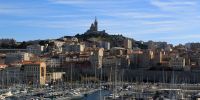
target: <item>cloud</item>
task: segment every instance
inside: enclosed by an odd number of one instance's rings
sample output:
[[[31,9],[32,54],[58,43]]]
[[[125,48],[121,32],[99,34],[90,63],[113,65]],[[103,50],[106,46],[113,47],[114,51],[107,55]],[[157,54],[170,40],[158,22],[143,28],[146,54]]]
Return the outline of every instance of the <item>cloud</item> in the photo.
[[[14,22],[14,23],[18,23],[17,24],[22,26],[25,25],[31,27],[47,28],[62,29],[68,29],[72,28],[71,29],[75,28],[79,29],[77,28],[84,28],[88,26],[88,25],[84,23],[88,23],[88,20],[81,20],[81,19],[76,21],[64,20],[50,20],[52,21],[48,20],[19,20]]]
[[[48,0],[51,2],[59,4],[83,4],[87,3],[88,0]]]
[[[167,1],[155,0],[151,0],[150,3],[152,5],[161,9],[161,10],[168,11],[183,11],[194,10],[193,8],[197,6],[198,5],[197,2],[193,1],[194,0],[189,1],[189,0],[188,1],[182,0],[173,0],[169,1],[171,0]]]
[[[0,14],[10,14],[14,15],[23,13],[26,11],[22,8],[11,5],[7,5],[3,4],[5,5],[1,4],[0,5]]]
[[[26,17],[30,17],[39,16],[39,15],[41,16],[45,14],[48,14],[51,10],[46,9],[43,7],[41,6],[43,5],[37,6],[39,5],[30,5],[28,6],[24,4],[0,4],[0,15],[7,15],[11,16]]]
[[[138,19],[145,19],[160,18],[172,18],[170,15],[158,13],[150,13],[146,12],[132,11],[126,11],[122,12],[114,11],[111,13],[106,11],[102,14],[115,17],[127,18]]]
[[[143,34],[144,35],[152,35],[161,34],[165,34],[170,31],[176,30],[176,28],[170,27],[156,27],[158,28],[146,29],[140,30],[136,32],[135,33],[139,35]]]
[[[141,24],[146,25],[160,25],[158,26],[163,25],[171,25],[177,23],[179,21],[171,20],[165,20],[163,21],[145,21]]]
[[[102,8],[103,7],[107,6],[107,4],[126,4],[132,2],[134,2],[134,0],[132,1],[133,0],[128,1],[116,0],[115,1],[111,0],[48,0],[52,3],[59,4],[63,4],[76,5],[80,5],[78,6],[85,5],[89,5],[93,7],[94,6],[98,7],[98,5],[103,5]],[[108,5],[111,6],[113,5]],[[104,5],[102,4],[106,4]]]
[[[163,37],[158,39],[169,40],[185,40],[190,39],[188,40],[193,39],[199,39],[200,38],[200,34],[190,34],[186,35],[182,34],[184,35],[179,35],[173,36],[175,35],[168,37]]]

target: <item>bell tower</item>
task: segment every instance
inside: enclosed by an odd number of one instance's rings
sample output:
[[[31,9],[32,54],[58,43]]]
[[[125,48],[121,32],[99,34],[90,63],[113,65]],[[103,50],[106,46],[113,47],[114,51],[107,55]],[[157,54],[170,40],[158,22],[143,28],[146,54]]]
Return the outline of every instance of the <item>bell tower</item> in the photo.
[[[96,17],[95,16],[94,28],[95,26],[95,31],[98,31],[98,22]]]

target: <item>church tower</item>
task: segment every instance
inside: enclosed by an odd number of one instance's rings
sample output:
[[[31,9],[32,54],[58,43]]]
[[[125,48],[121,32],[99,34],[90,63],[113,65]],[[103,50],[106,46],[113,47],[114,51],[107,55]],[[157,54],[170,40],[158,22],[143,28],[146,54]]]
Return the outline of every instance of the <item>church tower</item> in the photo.
[[[92,22],[90,29],[90,31],[95,31],[95,26]]]
[[[94,28],[95,26],[95,31],[98,31],[98,22],[96,17],[95,16]]]

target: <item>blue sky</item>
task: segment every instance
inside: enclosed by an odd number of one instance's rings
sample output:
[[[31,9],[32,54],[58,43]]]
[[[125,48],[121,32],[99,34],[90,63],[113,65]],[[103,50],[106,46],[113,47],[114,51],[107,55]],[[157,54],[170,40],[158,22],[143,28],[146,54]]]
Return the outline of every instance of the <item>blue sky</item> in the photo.
[[[108,33],[113,34],[122,34],[125,36],[133,38],[137,40],[141,40],[146,41],[150,40],[159,41],[166,41],[170,43],[176,44],[190,42],[199,42],[200,36],[200,31],[199,33],[200,25],[200,0],[0,0],[0,38],[14,38],[18,41],[40,39],[57,38],[66,35],[74,35],[77,33],[82,33],[86,31],[90,26],[90,24],[94,21],[94,17],[97,16],[99,22],[99,26],[100,30],[105,29]]]

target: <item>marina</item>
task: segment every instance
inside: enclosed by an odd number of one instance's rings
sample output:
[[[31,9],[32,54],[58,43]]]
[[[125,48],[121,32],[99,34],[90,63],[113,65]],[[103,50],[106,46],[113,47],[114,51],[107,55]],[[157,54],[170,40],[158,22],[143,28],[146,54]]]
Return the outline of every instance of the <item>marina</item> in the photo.
[[[33,87],[26,87],[16,86],[11,87],[8,89],[1,89],[0,94],[0,99],[3,100],[139,100],[161,100],[159,99],[166,100],[197,100],[200,96],[200,84],[175,84],[174,83],[172,87],[172,84],[158,83],[128,83],[124,83],[122,88],[121,84],[116,84],[116,88],[111,89],[113,88],[105,87],[111,85],[108,83],[103,83],[103,84],[100,89],[100,86],[96,84],[91,84],[90,87],[86,87],[82,84],[80,84],[73,88],[72,89],[70,85],[64,87],[56,86],[47,86],[37,88]]]

